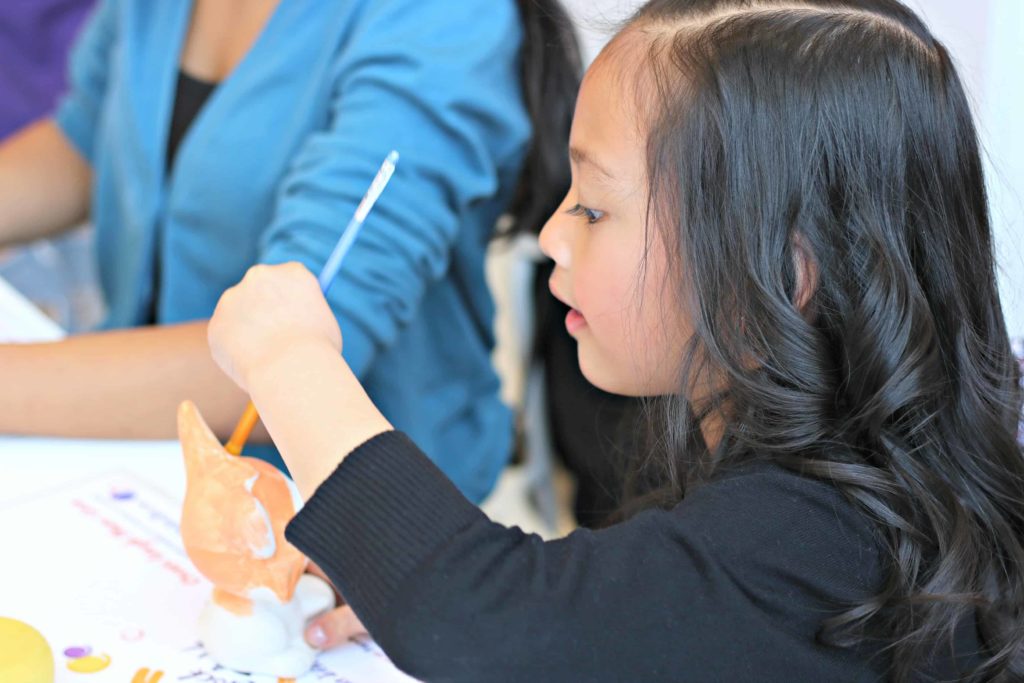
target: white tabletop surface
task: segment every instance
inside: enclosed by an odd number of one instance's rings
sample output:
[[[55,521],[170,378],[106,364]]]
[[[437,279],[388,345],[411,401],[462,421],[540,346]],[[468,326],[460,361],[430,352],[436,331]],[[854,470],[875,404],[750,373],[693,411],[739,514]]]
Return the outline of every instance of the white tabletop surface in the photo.
[[[234,682],[270,681],[269,677],[249,677],[213,668],[202,651],[168,651],[168,643],[188,642],[208,589],[205,584],[190,588],[178,587],[159,563],[150,562],[145,551],[124,540],[136,534],[139,518],[156,527],[174,514],[184,496],[185,472],[179,444],[175,441],[138,442],[0,437],[0,514],[8,513],[7,527],[0,526],[0,550],[29,561],[14,564],[13,581],[11,565],[0,564],[0,613],[26,621],[44,633],[54,650],[57,683],[73,683],[83,676],[72,671],[65,647],[88,644],[99,655],[108,656],[108,667],[87,677],[95,683],[125,683],[143,666],[164,668],[165,680],[183,680],[178,675],[202,673],[198,680]],[[321,655],[314,670],[298,682],[347,681],[354,683],[415,683],[393,667],[375,645],[366,641]],[[98,515],[83,515],[70,534],[59,509],[47,521],[49,506],[67,500],[68,491],[80,492],[87,505],[97,501]],[[132,501],[146,502],[145,515],[117,517],[119,503],[103,503],[108,497],[107,483],[125,480],[136,494]],[[108,516],[128,533],[115,539],[93,521]],[[181,559],[158,539],[145,546],[172,561]],[[22,517],[33,521],[34,529],[16,526]],[[163,512],[162,518],[149,517],[154,509]],[[68,561],[74,562],[75,572],[67,573]],[[14,584],[21,586],[15,596],[9,590]],[[105,544],[90,546],[79,548],[84,542]]]
[[[129,472],[176,498],[183,498],[186,477],[180,447],[177,441],[122,441],[5,437],[0,437],[0,503],[8,503],[80,480],[108,472]]]

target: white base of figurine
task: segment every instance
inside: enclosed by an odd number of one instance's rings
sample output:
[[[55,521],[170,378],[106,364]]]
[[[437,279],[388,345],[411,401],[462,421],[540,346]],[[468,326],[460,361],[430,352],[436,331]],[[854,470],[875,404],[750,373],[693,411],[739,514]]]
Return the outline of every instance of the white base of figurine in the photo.
[[[313,665],[318,652],[305,643],[303,635],[307,622],[312,616],[334,607],[334,595],[330,586],[322,580],[309,574],[305,574],[299,579],[292,601],[282,604],[268,589],[255,589],[249,596],[253,602],[252,614],[240,616],[210,601],[205,607],[199,618],[199,635],[204,648],[217,664],[241,672],[287,678],[298,678],[307,672]]]

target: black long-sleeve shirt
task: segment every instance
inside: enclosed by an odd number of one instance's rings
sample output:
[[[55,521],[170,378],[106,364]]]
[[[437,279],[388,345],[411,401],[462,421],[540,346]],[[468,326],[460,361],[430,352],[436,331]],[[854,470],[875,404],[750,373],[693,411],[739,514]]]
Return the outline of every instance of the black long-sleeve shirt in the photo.
[[[553,542],[490,522],[403,434],[389,431],[363,444],[325,481],[288,528],[288,539],[323,568],[376,640],[401,669],[425,681],[623,682],[656,681],[884,681],[888,662],[879,650],[844,650],[820,644],[816,636],[824,620],[874,593],[882,580],[883,554],[870,521],[828,484],[772,466],[755,467],[698,488],[671,511],[649,510],[622,524],[600,531],[581,530]],[[974,626],[958,630],[957,647],[971,653],[978,649]],[[949,658],[936,672],[942,678],[955,681],[960,675]],[[958,660],[960,668],[977,664],[969,658]]]

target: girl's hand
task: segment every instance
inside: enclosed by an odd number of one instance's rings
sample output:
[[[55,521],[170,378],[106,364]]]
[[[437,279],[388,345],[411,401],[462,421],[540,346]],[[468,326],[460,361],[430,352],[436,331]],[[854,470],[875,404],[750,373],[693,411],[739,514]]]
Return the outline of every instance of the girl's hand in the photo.
[[[368,635],[367,631],[350,606],[343,604],[333,610],[319,616],[306,628],[305,639],[310,646],[318,650],[329,650],[346,644],[356,637]]]
[[[243,389],[248,390],[249,380],[254,369],[267,365],[283,355],[309,346],[327,345],[340,355],[342,344],[341,333],[336,320],[320,291],[316,278],[301,264],[289,263],[277,266],[257,265],[250,269],[240,283],[223,294],[209,323],[208,338],[214,361]]]
[[[318,650],[328,650],[348,643],[351,639],[361,636],[368,635],[366,629],[350,607],[343,600],[338,592],[323,571],[314,563],[310,562],[307,571],[327,582],[335,590],[336,607],[332,610],[317,616],[306,626],[305,639],[308,644]]]

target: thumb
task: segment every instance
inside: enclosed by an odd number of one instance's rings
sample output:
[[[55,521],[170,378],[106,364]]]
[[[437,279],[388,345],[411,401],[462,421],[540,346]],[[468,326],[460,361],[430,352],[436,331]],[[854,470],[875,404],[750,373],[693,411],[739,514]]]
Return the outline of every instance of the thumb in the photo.
[[[309,645],[318,650],[327,650],[345,644],[353,637],[367,634],[366,629],[350,607],[345,604],[333,610],[323,614],[314,619],[306,629],[305,638]]]

